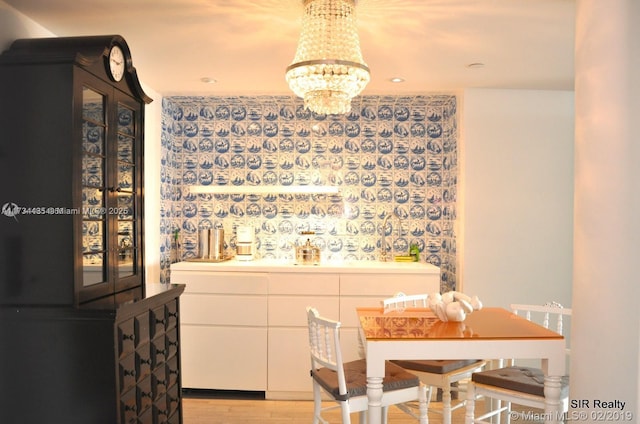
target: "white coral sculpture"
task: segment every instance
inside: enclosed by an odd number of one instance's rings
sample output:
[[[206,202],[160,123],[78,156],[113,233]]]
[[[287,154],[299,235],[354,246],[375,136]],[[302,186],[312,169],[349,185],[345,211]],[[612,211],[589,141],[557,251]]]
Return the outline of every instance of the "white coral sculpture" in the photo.
[[[471,297],[463,293],[455,291],[450,291],[443,294],[437,293],[430,294],[428,299],[429,307],[437,316],[441,321],[446,322],[450,321],[457,322],[461,322],[465,320],[467,315],[474,311],[482,309],[482,303],[477,296]]]

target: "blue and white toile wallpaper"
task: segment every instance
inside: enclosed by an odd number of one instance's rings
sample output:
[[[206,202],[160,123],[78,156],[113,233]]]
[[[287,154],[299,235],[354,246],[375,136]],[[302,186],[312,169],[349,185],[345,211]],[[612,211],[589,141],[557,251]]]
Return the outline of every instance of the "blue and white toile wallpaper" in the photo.
[[[162,126],[161,205],[161,265],[163,282],[168,282],[170,262],[198,256],[198,229],[224,227],[226,252],[234,254],[236,225],[253,225],[256,229],[257,256],[264,258],[295,259],[295,246],[307,240],[320,247],[323,260],[378,260],[383,218],[392,213],[385,228],[387,250],[391,256],[407,254],[411,244],[419,245],[421,260],[441,267],[443,292],[456,286],[456,233],[457,145],[458,141],[456,96],[439,94],[414,96],[362,96],[353,100],[351,113],[344,115],[317,115],[304,109],[301,99],[290,96],[213,97],[167,97],[163,99]],[[340,188],[339,194],[192,194],[188,188],[193,185],[246,186],[333,185]],[[303,231],[314,231],[314,235],[299,235]]]

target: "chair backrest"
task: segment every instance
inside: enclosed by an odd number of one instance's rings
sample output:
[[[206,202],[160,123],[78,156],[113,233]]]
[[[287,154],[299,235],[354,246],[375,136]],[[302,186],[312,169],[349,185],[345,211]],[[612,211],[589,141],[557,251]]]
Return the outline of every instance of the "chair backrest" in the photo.
[[[312,307],[307,307],[309,342],[312,370],[316,370],[321,367],[325,367],[336,372],[338,377],[338,382],[340,394],[346,394],[347,392],[339,334],[340,322],[321,317],[318,311]]]
[[[542,319],[541,323],[546,328],[550,328],[550,318],[555,316],[555,328],[551,328],[560,334],[564,334],[564,322],[563,318],[566,316],[571,316],[572,312],[571,308],[565,308],[560,304],[556,302],[549,302],[543,305],[510,304],[513,313],[519,315],[522,313],[527,320],[532,320],[532,313],[536,313],[541,314]]]
[[[383,313],[387,313],[393,311],[403,312],[406,308],[411,307],[417,308],[421,307],[426,308],[428,305],[428,294],[407,295],[401,292],[397,292],[393,297],[382,300],[383,309]]]
[[[550,328],[560,334],[565,336],[566,318],[572,316],[572,309],[563,307],[562,305],[556,302],[549,302],[543,305],[511,304],[510,306],[512,310],[516,315],[520,315],[528,320],[532,320],[539,323],[546,328]],[[571,354],[568,347],[566,350],[567,355]],[[555,322],[553,326],[551,326],[554,319]]]

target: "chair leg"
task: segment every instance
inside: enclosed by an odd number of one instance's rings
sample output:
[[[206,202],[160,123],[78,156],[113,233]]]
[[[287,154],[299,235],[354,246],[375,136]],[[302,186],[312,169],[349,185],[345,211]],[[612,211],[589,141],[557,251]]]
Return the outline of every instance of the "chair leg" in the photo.
[[[443,424],[451,424],[451,403],[452,399],[450,385],[445,385],[442,389],[442,406]]]
[[[469,382],[466,387],[467,392],[465,416],[465,424],[473,424],[475,419],[475,387],[473,383]]]
[[[359,424],[366,424],[367,422],[367,411],[365,410],[360,412],[359,413]]]
[[[322,407],[321,392],[320,386],[314,380],[313,384],[314,400],[314,411],[313,424],[319,424],[321,411]]]
[[[351,423],[350,418],[350,410],[348,401],[344,401],[340,403],[342,418],[342,424],[349,424]]]
[[[420,384],[418,397],[419,405],[419,420],[420,424],[428,424],[428,405],[429,401],[427,397],[427,389],[425,385],[421,382]],[[431,393],[431,389],[429,389],[429,396]]]
[[[506,424],[510,424],[511,420],[511,402],[507,401],[505,401],[506,405],[506,415],[505,420]]]
[[[388,422],[388,409],[390,408],[382,406],[384,407],[381,408],[382,418],[381,420],[382,424],[387,424]]]

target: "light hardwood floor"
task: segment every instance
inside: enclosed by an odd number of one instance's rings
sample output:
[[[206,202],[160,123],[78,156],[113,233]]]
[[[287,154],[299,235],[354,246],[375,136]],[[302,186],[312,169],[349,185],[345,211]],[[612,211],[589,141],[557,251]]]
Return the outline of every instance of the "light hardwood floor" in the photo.
[[[183,412],[184,424],[255,424],[298,423],[303,424],[312,423],[313,405],[311,401],[244,400],[243,400],[184,397],[183,402]],[[395,424],[416,424],[417,421],[393,406],[389,411],[389,422]],[[464,422],[464,408],[459,408],[452,414],[452,424],[459,424]],[[323,415],[330,423],[341,423],[339,411],[332,411]],[[429,424],[438,424],[442,423],[441,415],[429,412]],[[358,423],[357,415],[352,415],[352,421]],[[435,403],[433,407],[438,407],[439,403]]]

